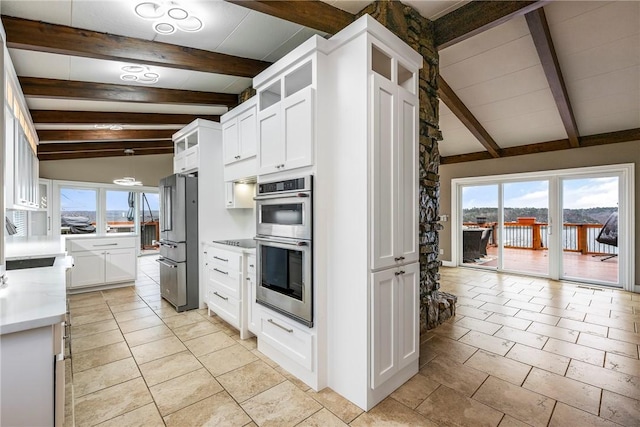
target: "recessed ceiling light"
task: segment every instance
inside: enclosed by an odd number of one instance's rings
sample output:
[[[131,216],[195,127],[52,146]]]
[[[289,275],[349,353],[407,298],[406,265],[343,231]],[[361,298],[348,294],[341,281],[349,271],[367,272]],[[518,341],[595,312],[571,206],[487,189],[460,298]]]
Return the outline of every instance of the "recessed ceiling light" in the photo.
[[[165,35],[173,34],[176,30],[176,29],[172,24],[165,22],[160,22],[155,24],[153,28],[156,32],[160,34]]]
[[[137,5],[134,10],[136,14],[142,18],[147,19],[156,19],[162,17],[165,13],[161,5],[157,3],[153,2],[144,2]]]
[[[188,32],[197,32],[203,28],[203,23],[197,17],[193,16],[189,16],[188,18],[183,21],[177,22],[177,26],[183,31]]]
[[[188,17],[189,13],[185,10],[181,8],[175,7],[170,9],[169,9],[167,13],[171,18],[178,20],[182,20]]]
[[[154,79],[155,79],[159,78],[159,74],[152,72],[148,72],[143,74],[145,78]]]
[[[141,181],[137,181],[134,177],[126,177],[122,178],[113,180],[113,183],[118,185],[127,186],[139,186],[143,185]]]
[[[134,81],[138,80],[138,77],[134,75],[130,74],[120,75],[121,80],[126,81]]]

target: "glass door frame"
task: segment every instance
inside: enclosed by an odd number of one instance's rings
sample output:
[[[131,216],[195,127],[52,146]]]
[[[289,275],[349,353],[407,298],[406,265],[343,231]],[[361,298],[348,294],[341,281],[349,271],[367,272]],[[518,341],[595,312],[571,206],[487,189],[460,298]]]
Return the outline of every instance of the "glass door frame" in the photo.
[[[562,178],[605,176],[617,175],[619,179],[619,207],[619,228],[626,231],[618,236],[618,287],[628,291],[636,291],[635,285],[635,164],[623,164],[510,174],[451,179],[451,241],[452,265],[459,267],[471,267],[462,263],[462,238],[461,225],[462,190],[463,186],[500,184],[517,181],[549,180],[549,224],[552,228],[549,237],[549,275],[541,276],[557,280],[564,280],[561,275],[562,261],[561,233],[562,227]],[[498,185],[499,191],[499,216],[501,231],[504,225],[502,191],[502,186]],[[498,251],[499,257],[497,271],[502,271],[502,245],[499,241]],[[514,272],[531,276],[539,276],[531,273]],[[489,267],[475,267],[485,269]]]

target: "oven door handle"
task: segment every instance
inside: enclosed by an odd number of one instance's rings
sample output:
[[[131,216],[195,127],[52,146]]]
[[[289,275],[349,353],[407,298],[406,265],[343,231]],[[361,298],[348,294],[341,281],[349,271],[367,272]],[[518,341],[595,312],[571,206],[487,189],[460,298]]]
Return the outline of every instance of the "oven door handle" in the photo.
[[[312,194],[308,191],[303,191],[295,193],[293,192],[285,193],[276,193],[272,194],[258,195],[253,198],[256,201],[275,199],[285,199],[306,198],[310,198]]]
[[[308,242],[304,241],[296,241],[292,242],[280,240],[278,239],[274,239],[255,236],[254,240],[261,242],[272,243],[283,244],[293,246],[302,247],[307,246],[310,244]]]

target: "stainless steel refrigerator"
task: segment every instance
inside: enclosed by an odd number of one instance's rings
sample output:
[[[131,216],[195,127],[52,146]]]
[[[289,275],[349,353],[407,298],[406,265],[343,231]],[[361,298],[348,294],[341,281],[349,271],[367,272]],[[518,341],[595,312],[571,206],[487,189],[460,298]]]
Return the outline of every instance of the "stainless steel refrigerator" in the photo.
[[[175,174],[162,179],[159,184],[160,206],[160,256],[158,260],[160,267],[160,284],[162,297],[174,306],[178,312],[198,308],[199,302],[198,285],[198,220],[197,177],[191,175]]]

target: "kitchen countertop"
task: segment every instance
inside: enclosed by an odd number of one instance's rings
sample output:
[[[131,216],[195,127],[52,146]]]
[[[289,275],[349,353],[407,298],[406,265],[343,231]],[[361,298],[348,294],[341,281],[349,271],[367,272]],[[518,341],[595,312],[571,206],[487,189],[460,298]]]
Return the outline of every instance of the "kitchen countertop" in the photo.
[[[7,334],[55,324],[64,321],[67,309],[66,302],[66,270],[71,267],[73,262],[71,257],[64,257],[56,260],[54,266],[50,267],[36,268],[7,271],[8,283],[7,287],[0,289],[0,334]]]
[[[216,242],[208,241],[203,241],[202,244],[212,246],[221,249],[235,252],[240,253],[245,253],[251,255],[256,253],[256,248],[248,248],[230,245],[225,244]]]
[[[58,236],[35,236],[27,237],[7,236],[5,240],[5,254],[6,260],[11,260],[35,258],[65,256],[64,237]]]
[[[131,232],[124,233],[120,233],[114,232],[116,233],[102,233],[98,234],[94,233],[80,234],[67,234],[62,236],[63,238],[70,239],[98,238],[129,237],[133,237],[137,236],[137,233]]]

